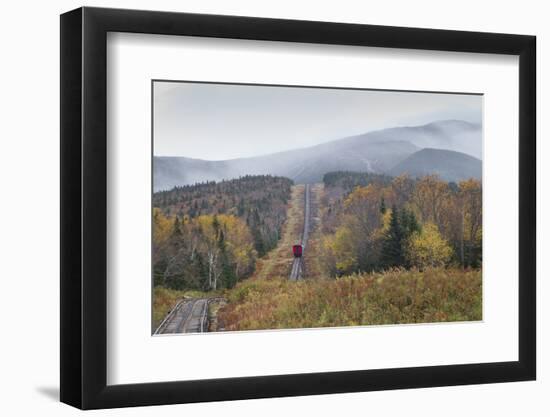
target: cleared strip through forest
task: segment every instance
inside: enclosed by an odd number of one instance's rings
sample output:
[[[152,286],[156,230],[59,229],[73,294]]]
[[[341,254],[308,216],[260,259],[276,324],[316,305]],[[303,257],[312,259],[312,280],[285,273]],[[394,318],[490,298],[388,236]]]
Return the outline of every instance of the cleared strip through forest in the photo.
[[[305,254],[306,247],[309,234],[310,220],[310,185],[306,183],[304,193],[304,211],[303,209],[304,217],[304,225],[300,244],[302,245],[302,257],[295,257],[293,263],[291,271],[289,278],[292,281],[296,281],[303,278],[303,257]]]

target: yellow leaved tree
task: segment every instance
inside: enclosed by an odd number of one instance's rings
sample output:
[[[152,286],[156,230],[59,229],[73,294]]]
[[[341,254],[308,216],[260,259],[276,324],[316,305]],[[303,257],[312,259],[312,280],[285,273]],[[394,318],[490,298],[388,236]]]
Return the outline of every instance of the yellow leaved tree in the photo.
[[[453,252],[451,247],[447,241],[440,234],[436,225],[432,223],[425,223],[420,232],[413,233],[409,239],[406,249],[406,255],[407,259],[412,266],[416,266],[420,269],[424,269],[428,267],[441,267],[446,265],[450,260]]]

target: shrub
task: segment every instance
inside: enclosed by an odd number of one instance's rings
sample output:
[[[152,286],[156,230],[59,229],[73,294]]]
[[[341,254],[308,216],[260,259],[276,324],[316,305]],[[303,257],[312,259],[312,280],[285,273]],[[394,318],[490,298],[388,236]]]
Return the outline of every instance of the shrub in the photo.
[[[482,320],[482,282],[480,270],[430,269],[424,271],[395,269],[373,274],[357,274],[336,279],[291,282],[284,278],[265,280],[248,280],[240,283],[232,290],[226,292],[229,303],[220,311],[219,316],[226,330],[246,330],[348,326]]]

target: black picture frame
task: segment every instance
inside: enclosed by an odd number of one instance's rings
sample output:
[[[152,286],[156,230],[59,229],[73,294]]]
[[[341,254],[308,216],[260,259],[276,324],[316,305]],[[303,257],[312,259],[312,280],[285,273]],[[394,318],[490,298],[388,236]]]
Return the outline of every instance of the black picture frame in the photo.
[[[226,16],[95,8],[84,7],[61,15],[61,310],[61,401],[82,409],[90,409],[336,393],[534,380],[536,376],[536,41],[534,36],[302,21]],[[107,386],[107,368],[107,261],[107,180],[106,41],[108,32],[122,32],[328,44],[517,55],[519,62],[519,355],[519,361],[505,362],[265,376]]]

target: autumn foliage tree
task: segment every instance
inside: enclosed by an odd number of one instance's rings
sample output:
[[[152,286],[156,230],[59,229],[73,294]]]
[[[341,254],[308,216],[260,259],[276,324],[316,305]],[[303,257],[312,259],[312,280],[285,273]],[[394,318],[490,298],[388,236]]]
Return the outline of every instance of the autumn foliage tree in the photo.
[[[242,178],[218,183],[208,182],[191,186],[177,187],[172,190],[155,193],[153,197],[153,271],[154,285],[179,290],[186,289],[213,290],[232,287],[240,280],[250,276],[254,270],[256,257],[276,246],[282,225],[286,217],[286,205],[290,195],[291,181],[285,178],[266,176],[247,176]]]
[[[253,239],[245,223],[240,219],[231,215],[204,215],[194,219],[181,220],[176,216],[171,217],[172,226],[168,236],[163,241],[160,234],[154,234],[154,247],[159,254],[154,260],[154,269],[155,285],[176,289],[190,289],[213,290],[221,288],[231,288],[238,280],[250,275],[254,268],[254,263],[257,255],[254,246]],[[160,212],[157,219],[166,222]]]
[[[420,216],[420,220],[424,223],[429,222],[436,224],[440,229],[444,220],[442,219],[443,209],[445,202],[449,197],[450,190],[447,182],[441,181],[437,175],[428,175],[419,179],[415,184],[412,194],[411,202],[416,209]]]
[[[286,218],[287,203],[290,197],[292,181],[287,178],[264,175],[248,176],[235,179],[217,182],[211,181],[178,187],[169,190],[156,192],[153,196],[153,206],[162,211],[167,217],[176,215],[181,218],[195,219],[203,215],[231,215],[243,219],[253,235],[255,248],[261,257],[276,246],[279,240],[282,226]]]
[[[410,265],[418,267],[420,269],[424,269],[428,267],[440,267],[444,266],[450,261],[452,254],[452,248],[444,238],[440,234],[436,225],[432,223],[423,224],[422,231],[413,233],[407,243],[406,254],[407,259]]]
[[[412,267],[443,266],[453,264],[468,267],[481,267],[482,213],[482,195],[481,182],[471,178],[458,184],[443,182],[436,174],[413,179],[404,174],[388,181],[387,177],[365,174],[363,179],[359,174],[335,173],[325,176],[331,181],[325,182],[326,205],[330,208],[323,213],[323,222],[330,225],[325,227],[324,252],[328,272],[332,275],[341,275],[356,272],[366,272],[396,267]],[[349,190],[349,184],[363,184]]]
[[[459,183],[459,193],[458,197],[461,209],[461,262],[463,266],[479,266],[481,262],[482,230],[482,203],[481,182],[470,179]]]

